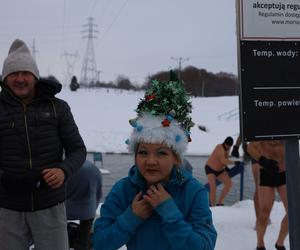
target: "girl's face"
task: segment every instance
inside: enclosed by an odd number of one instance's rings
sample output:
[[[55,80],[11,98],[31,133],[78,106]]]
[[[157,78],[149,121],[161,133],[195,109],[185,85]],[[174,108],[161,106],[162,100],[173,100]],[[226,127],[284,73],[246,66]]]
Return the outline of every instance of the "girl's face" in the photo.
[[[170,148],[163,144],[158,144],[140,143],[137,149],[135,160],[137,166],[140,172],[145,179],[148,185],[150,185],[162,182],[166,182],[170,179],[170,174],[174,165],[179,165],[179,161],[178,158]]]

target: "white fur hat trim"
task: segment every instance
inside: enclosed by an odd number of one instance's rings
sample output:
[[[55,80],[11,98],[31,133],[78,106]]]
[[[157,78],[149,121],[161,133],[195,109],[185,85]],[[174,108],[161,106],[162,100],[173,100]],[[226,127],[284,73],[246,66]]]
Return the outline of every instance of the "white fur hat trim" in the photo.
[[[172,120],[169,126],[163,127],[162,122],[165,118],[165,116],[156,116],[148,114],[143,114],[143,116],[137,118],[137,127],[134,128],[131,134],[128,145],[128,149],[130,153],[135,153],[137,145],[141,142],[148,143],[161,143],[166,145],[172,149],[182,160],[183,156],[187,148],[188,140],[186,135],[184,131],[176,120]]]

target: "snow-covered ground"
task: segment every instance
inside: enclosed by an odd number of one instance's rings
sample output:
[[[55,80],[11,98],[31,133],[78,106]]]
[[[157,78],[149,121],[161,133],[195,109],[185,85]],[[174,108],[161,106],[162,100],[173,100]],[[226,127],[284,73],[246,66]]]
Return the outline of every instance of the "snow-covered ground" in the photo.
[[[125,141],[128,137],[132,128],[129,123],[129,119],[136,117],[135,109],[139,100],[145,93],[139,92],[101,89],[91,90],[78,89],[75,93],[65,89],[57,96],[67,101],[70,105],[76,121],[87,147],[88,151],[95,151],[121,153],[127,152]],[[220,143],[228,136],[233,136],[235,140],[239,132],[238,107],[238,97],[233,97],[192,98],[192,106],[193,104],[192,117],[195,125],[192,129],[191,134],[192,142],[189,144],[187,153],[191,155],[206,155],[210,154],[216,144]],[[200,131],[196,125],[206,126],[208,132]],[[231,112],[232,116],[228,113]]]
[[[143,92],[129,92],[117,90],[108,90],[104,89],[94,90],[87,90],[79,89],[76,93],[65,89],[58,96],[69,103],[80,131],[89,151],[113,152],[118,153],[127,152],[125,141],[129,136],[131,129],[128,120],[135,117],[135,109],[139,99],[143,96]],[[192,117],[195,123],[205,126],[209,132],[204,132],[200,130],[195,126],[192,130],[192,141],[189,145],[188,154],[193,155],[208,155],[216,144],[222,142],[226,136],[233,136],[235,140],[239,132],[238,107],[238,97],[216,97],[212,98],[193,98],[192,101],[193,106]],[[215,250],[254,250],[256,246],[256,234],[254,229],[255,219],[253,204],[252,200],[247,200],[234,204],[233,206],[217,207],[212,208],[214,224],[218,233],[218,238]],[[281,202],[275,202],[271,215],[272,224],[268,226],[265,238],[266,249],[274,249],[275,242],[278,234],[281,220],[284,215],[284,210]],[[287,238],[285,244],[289,250],[289,243]]]
[[[218,233],[216,248],[216,250],[255,250],[256,244],[255,218],[255,214],[252,200],[246,200],[237,203],[232,206],[218,207],[213,207],[212,209],[214,224]],[[275,202],[271,214],[271,224],[267,228],[265,236],[265,246],[267,250],[275,249],[275,244],[279,232],[281,220],[285,214],[282,202]],[[285,246],[287,250],[290,249],[288,236],[285,241]]]

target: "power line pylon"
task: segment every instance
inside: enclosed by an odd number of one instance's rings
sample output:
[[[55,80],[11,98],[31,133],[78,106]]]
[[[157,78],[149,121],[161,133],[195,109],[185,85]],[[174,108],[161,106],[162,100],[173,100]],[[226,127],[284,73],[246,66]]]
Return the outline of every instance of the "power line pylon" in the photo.
[[[179,80],[181,80],[181,76],[180,76],[182,68],[182,63],[189,60],[189,58],[185,58],[179,57],[180,58],[171,57],[172,60],[178,61],[178,76]]]
[[[87,38],[87,45],[85,54],[81,71],[81,75],[80,82],[83,86],[89,86],[96,82],[97,78],[97,69],[96,64],[94,47],[93,43],[93,39],[97,38],[94,34],[98,32],[98,31],[94,29],[99,25],[94,24],[94,18],[90,17],[89,19],[88,17],[88,23],[83,26],[88,28],[82,31],[83,33],[87,33],[87,35],[83,36],[83,38]]]
[[[65,83],[68,84],[69,84],[73,75],[75,64],[78,57],[79,57],[77,53],[72,53],[64,52],[63,56],[65,57],[66,67],[67,67],[66,74],[66,78]]]
[[[104,72],[100,70],[98,70],[96,71],[97,75],[97,82],[101,83],[100,82],[100,73]]]
[[[33,43],[31,47],[31,50],[33,58],[36,60],[36,55],[38,51],[36,48],[35,39],[33,39]]]

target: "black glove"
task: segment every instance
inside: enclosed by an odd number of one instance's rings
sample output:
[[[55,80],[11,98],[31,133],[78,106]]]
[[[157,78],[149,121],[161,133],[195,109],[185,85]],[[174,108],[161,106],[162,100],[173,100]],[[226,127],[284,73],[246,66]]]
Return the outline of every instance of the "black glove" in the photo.
[[[238,149],[240,148],[234,145],[231,153],[231,156],[238,158],[240,157]]]
[[[41,175],[40,171],[33,169],[29,169],[31,170],[27,170],[27,172],[23,174],[22,175],[5,171],[2,175],[1,178],[1,182],[4,188],[9,192],[18,193],[22,193],[31,192],[39,188],[40,183],[41,179]]]
[[[274,160],[266,158],[267,157],[261,156],[258,161],[259,163],[263,168],[264,169],[270,174],[274,175],[275,173],[279,171],[278,162]]]

